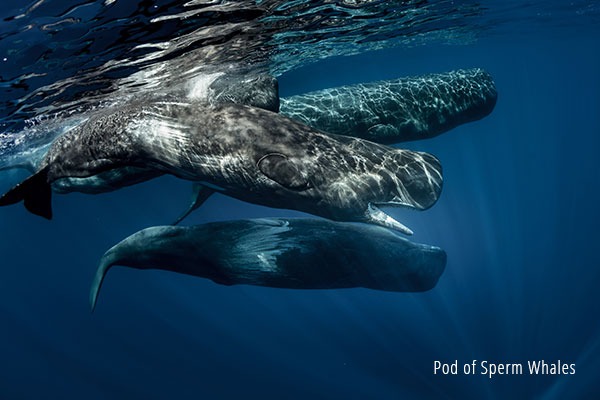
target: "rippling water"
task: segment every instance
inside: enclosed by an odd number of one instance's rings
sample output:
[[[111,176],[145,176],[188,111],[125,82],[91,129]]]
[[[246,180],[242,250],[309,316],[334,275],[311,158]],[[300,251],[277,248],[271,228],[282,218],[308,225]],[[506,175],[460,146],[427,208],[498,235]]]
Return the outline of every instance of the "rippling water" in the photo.
[[[1,22],[0,53],[2,60],[0,78],[1,97],[0,120],[4,131],[20,130],[25,122],[62,112],[74,112],[109,101],[116,96],[130,96],[139,91],[171,91],[196,76],[227,68],[267,70],[276,76],[326,57],[352,54],[394,46],[406,46],[436,42],[465,44],[482,37],[517,30],[527,33],[541,29],[549,31],[554,28],[587,29],[600,21],[600,6],[597,2],[579,1],[566,3],[541,1],[528,3],[451,1],[275,1],[130,1],[116,0],[71,2],[38,0],[23,8],[21,2],[8,2]]]
[[[418,398],[597,398],[600,354],[597,235],[600,174],[597,169],[600,49],[600,3],[596,1],[273,1],[33,1],[28,4],[11,0],[3,2],[0,32],[0,166],[18,163],[45,149],[46,144],[96,110],[137,96],[189,92],[207,75],[220,71],[267,72],[279,77],[282,96],[345,84],[462,68],[483,67],[490,71],[498,84],[499,101],[489,118],[456,129],[431,141],[412,143],[409,147],[434,153],[443,161],[446,181],[440,202],[429,212],[402,216],[417,231],[416,240],[441,246],[448,252],[448,267],[436,289],[423,295],[400,295],[360,290],[321,292],[290,292],[248,287],[221,288],[203,280],[160,273],[116,272],[106,285],[104,306],[91,317],[87,311],[87,291],[95,263],[106,248],[140,228],[170,221],[182,209],[190,189],[166,178],[115,193],[96,196],[68,195],[56,202],[57,219],[50,224],[36,219],[17,206],[2,210],[1,250],[3,275],[0,280],[3,354],[0,381],[1,398],[195,398],[202,397],[347,398]],[[574,377],[433,377],[433,359],[517,362],[541,358],[578,362]],[[190,218],[191,223],[275,214],[271,210],[217,196]],[[3,192],[21,176],[6,174],[1,181]]]

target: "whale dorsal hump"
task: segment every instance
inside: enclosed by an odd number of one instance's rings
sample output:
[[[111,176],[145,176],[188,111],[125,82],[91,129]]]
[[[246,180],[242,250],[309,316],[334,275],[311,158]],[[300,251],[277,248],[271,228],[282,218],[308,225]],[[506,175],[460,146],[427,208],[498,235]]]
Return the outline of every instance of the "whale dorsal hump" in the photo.
[[[264,175],[283,186],[292,190],[302,190],[307,188],[308,184],[308,177],[304,167],[287,156],[280,153],[269,153],[261,158],[258,162],[257,165],[259,169]]]

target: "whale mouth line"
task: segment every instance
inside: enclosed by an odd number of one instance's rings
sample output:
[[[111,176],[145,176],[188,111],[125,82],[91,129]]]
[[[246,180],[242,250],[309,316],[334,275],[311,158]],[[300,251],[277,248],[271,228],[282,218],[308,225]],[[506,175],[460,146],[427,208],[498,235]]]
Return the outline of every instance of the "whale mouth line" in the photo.
[[[369,202],[368,205],[366,215],[368,222],[385,227],[398,231],[406,235],[413,235],[413,231],[409,228],[386,213],[379,208],[381,206],[390,206],[398,208],[405,208],[414,209],[414,207],[402,202]]]

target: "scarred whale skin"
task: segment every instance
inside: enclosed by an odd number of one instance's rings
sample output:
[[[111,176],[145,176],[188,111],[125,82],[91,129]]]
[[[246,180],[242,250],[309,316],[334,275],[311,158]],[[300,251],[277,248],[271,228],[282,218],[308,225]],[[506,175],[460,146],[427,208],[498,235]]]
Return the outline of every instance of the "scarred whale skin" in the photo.
[[[218,73],[201,76],[192,80],[186,90],[179,90],[174,93],[137,101],[157,102],[164,101],[179,101],[183,98],[192,103],[198,103],[200,108],[210,105],[214,106],[223,103],[232,103],[241,104],[277,112],[279,108],[279,95],[277,79],[267,74],[237,73]],[[4,155],[0,157],[0,173],[5,170],[22,169],[35,173],[41,161],[51,145],[51,140],[39,147],[39,142],[35,140],[37,131],[31,132],[27,131],[24,138],[33,142],[28,146],[22,146],[26,149],[11,155]],[[122,187],[124,181],[128,181],[131,173],[137,175],[138,171],[129,171],[125,170],[116,173],[106,174],[92,178],[86,186],[79,185],[78,189],[71,190],[68,186],[68,182],[63,182],[63,187],[55,187],[56,191],[63,193],[80,190],[86,193],[102,193]],[[39,134],[50,136],[53,141],[59,134],[49,135],[49,132],[65,131],[71,128],[73,121],[63,122],[64,126],[57,129],[55,120],[42,122],[38,127]],[[145,181],[151,177],[142,177]],[[136,178],[130,181],[136,184]],[[205,85],[198,82],[203,81]]]
[[[223,74],[214,80],[209,87],[209,102],[212,104],[233,103],[251,106],[275,112],[278,112],[280,104],[278,83],[277,79],[267,74],[252,75],[230,74]]]
[[[0,205],[9,205],[24,200],[27,209],[39,215],[51,218],[50,187],[59,188],[66,179],[68,189],[82,191],[90,181],[111,173],[111,190],[165,173],[205,184],[212,189],[241,200],[270,207],[293,209],[335,220],[373,223],[408,233],[412,232],[379,209],[381,205],[403,207],[421,210],[429,208],[438,200],[442,186],[442,174],[440,162],[430,154],[398,149],[360,139],[326,134],[278,114],[257,108],[232,104],[203,109],[191,104],[162,102],[154,104],[137,104],[93,118],[57,139],[42,162],[39,172],[12,189],[0,199]],[[91,185],[97,189],[97,181]]]
[[[455,71],[338,87],[280,99],[280,113],[315,128],[329,133],[363,138],[380,143],[392,143],[431,138],[465,123],[478,120],[490,114],[496,104],[497,91],[491,75],[482,69],[455,70]]]
[[[331,289],[360,287],[395,292],[418,292],[430,290],[436,285],[445,267],[447,254],[440,248],[411,242],[381,227],[333,222],[327,220],[270,218],[221,222],[188,227],[160,226],[144,229],[128,237],[107,251],[101,259],[91,287],[90,306],[94,309],[102,282],[108,270],[115,264],[140,269],[161,269],[210,279],[217,283],[227,285],[242,284],[295,289]]]

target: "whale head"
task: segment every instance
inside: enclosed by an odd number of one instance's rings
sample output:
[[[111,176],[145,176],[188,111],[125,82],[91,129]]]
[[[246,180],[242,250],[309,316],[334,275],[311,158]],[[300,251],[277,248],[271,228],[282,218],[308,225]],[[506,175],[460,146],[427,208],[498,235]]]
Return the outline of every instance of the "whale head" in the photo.
[[[55,141],[36,174],[16,186],[0,198],[0,206],[24,201],[25,207],[35,214],[51,218],[51,191],[64,193],[75,191],[94,193],[109,191],[166,174],[193,181],[241,200],[265,206],[297,210],[337,221],[372,223],[409,234],[413,232],[384,212],[380,207],[387,206],[423,210],[432,206],[438,199],[442,188],[442,172],[440,162],[430,154],[395,148],[361,139],[324,133],[299,122],[263,109],[231,104],[213,108],[200,108],[187,104],[139,105],[93,118]]]
[[[376,189],[372,191],[374,197],[367,197],[368,201],[365,222],[369,222],[395,229],[407,234],[412,234],[411,230],[384,212],[380,207],[389,207],[404,208],[416,210],[426,210],[435,204],[440,196],[443,184],[442,167],[438,159],[434,156],[427,153],[404,150],[397,150],[398,152],[388,161],[383,163],[383,168],[377,170],[379,179],[375,185]]]
[[[384,212],[380,207],[398,207],[416,210],[425,210],[435,204],[440,195],[443,183],[441,162],[434,156],[427,153],[397,149],[359,139],[336,137],[338,143],[332,146],[322,143],[318,146],[318,151],[298,155],[272,152],[262,156],[257,162],[257,166],[262,174],[286,189],[271,191],[277,194],[287,196],[286,204],[297,204],[294,208],[334,220],[343,221],[365,222],[390,228],[411,235],[411,230]]]

